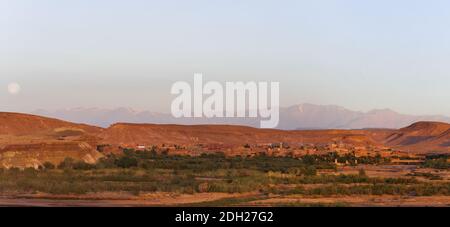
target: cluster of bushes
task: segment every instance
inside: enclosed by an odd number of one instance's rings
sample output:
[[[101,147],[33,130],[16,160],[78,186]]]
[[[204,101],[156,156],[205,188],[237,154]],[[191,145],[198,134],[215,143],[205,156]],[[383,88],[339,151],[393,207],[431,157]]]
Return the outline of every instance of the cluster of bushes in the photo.
[[[336,152],[332,152],[322,156],[322,157],[325,161],[332,162],[336,161],[336,159],[338,163],[348,163],[349,165],[366,164],[373,164],[371,165],[378,164],[389,163],[391,159],[387,158],[383,158],[379,153],[375,156],[368,156],[358,157],[353,153],[349,153],[342,155],[340,155]]]
[[[327,196],[338,195],[394,195],[417,196],[430,196],[437,195],[450,196],[450,183],[444,183],[442,184],[414,184],[410,185],[396,184],[375,184],[353,185],[347,185],[335,184],[326,186],[311,188],[307,188],[300,186],[293,189],[285,190],[277,188],[270,188],[268,193],[285,194],[317,195]]]
[[[138,160],[135,158],[127,155],[118,157],[112,155],[105,158],[101,158],[98,162],[94,164],[90,164],[80,160],[77,161],[72,158],[65,158],[61,163],[56,166],[49,162],[45,162],[43,165],[43,169],[62,169],[85,170],[101,169],[116,168],[127,168],[138,167]]]
[[[109,192],[118,191],[129,192],[133,194],[138,194],[141,192],[153,192],[160,191],[169,192],[192,193],[197,191],[200,182],[196,180],[194,176],[183,174],[174,175],[170,173],[158,172],[147,172],[143,174],[136,170],[111,170],[105,171],[101,170],[83,171],[75,171],[71,169],[64,169],[64,171],[41,171],[29,168],[24,170],[4,170],[0,171],[0,193],[14,192],[27,193],[43,192],[54,194],[83,194],[93,192]]]
[[[370,178],[362,171],[353,175],[315,175],[315,168],[291,167],[284,172],[280,171],[263,172],[255,166],[251,169],[231,169],[217,168],[206,171],[199,171],[195,169],[166,169],[177,163],[168,162],[162,165],[166,168],[145,169],[141,168],[117,168],[118,165],[131,164],[138,167],[142,164],[142,160],[167,160],[157,155],[151,158],[141,159],[149,153],[130,153],[122,157],[108,157],[95,165],[83,164],[79,162],[67,159],[55,168],[63,169],[56,171],[40,171],[32,169],[21,171],[17,169],[5,170],[0,170],[0,192],[14,191],[23,192],[44,192],[58,194],[82,194],[91,192],[124,191],[136,194],[143,192],[177,192],[184,193],[207,192],[224,192],[229,193],[259,191],[265,193],[288,194],[321,195],[379,195],[383,194],[398,195],[450,195],[450,183],[435,182],[431,183],[423,183],[413,178]],[[316,184],[316,187],[301,187],[305,184]],[[107,165],[115,166],[115,168],[102,168]],[[92,170],[76,171],[76,169],[88,169]],[[135,158],[137,163],[129,160]],[[294,189],[291,185],[297,185]],[[104,166],[100,168],[101,162]]]
[[[95,164],[89,164],[82,161],[76,161],[71,158],[67,158],[57,166],[50,163],[44,163],[43,167],[46,169],[70,169],[81,170],[104,169],[122,168],[163,169],[206,171],[218,169],[251,169],[265,172],[272,171],[276,171],[286,173],[293,173],[297,175],[316,175],[317,169],[336,169],[335,160],[341,163],[348,163],[352,165],[356,165],[356,163],[367,164],[379,164],[388,161],[380,156],[372,157],[357,157],[353,154],[348,154],[341,156],[334,152],[323,155],[307,155],[297,158],[290,156],[278,157],[268,156],[264,153],[250,157],[235,156],[231,157],[226,156],[222,153],[216,153],[204,154],[197,156],[167,155],[167,152],[158,152],[154,148],[144,151],[136,151],[132,149],[124,149],[123,154],[119,155],[110,154],[102,158]]]
[[[410,173],[406,175],[408,176],[419,177],[423,177],[430,180],[443,180],[443,176],[442,178],[441,176],[430,173],[414,172],[415,173]]]
[[[354,163],[363,161],[379,163],[385,161],[380,157],[375,157],[364,159],[355,157],[351,154],[340,156],[336,153],[330,153],[326,155],[306,155],[301,158],[289,157],[271,157],[263,154],[251,157],[243,157],[239,156],[227,157],[223,153],[205,154],[195,157],[189,156],[169,155],[165,152],[157,152],[155,148],[147,151],[138,151],[126,149],[121,155],[107,155],[94,164],[87,163],[68,158],[56,166],[48,162],[43,164],[44,169],[60,169],[55,171],[41,171],[30,169],[22,171],[18,169],[0,170],[0,191],[41,192],[60,194],[114,191],[126,191],[135,194],[142,192],[152,192],[156,191],[189,193],[202,192],[225,192],[229,193],[257,191],[271,193],[317,195],[347,195],[364,194],[379,195],[383,194],[402,195],[450,195],[450,184],[438,182],[431,184],[425,184],[413,178],[369,178],[362,168],[357,175],[318,175],[317,171],[321,169],[336,169],[334,161]],[[286,185],[301,185],[303,184],[316,184],[317,187],[286,187]],[[426,160],[430,162],[442,162],[442,157],[437,157]]]
[[[331,184],[329,183],[336,184],[406,184],[415,184],[420,182],[416,179],[412,178],[371,178],[365,175],[365,173],[358,174],[351,174],[329,175],[317,175],[313,176],[291,177],[272,177],[273,183],[280,184]]]
[[[299,174],[310,175],[316,175],[316,169],[335,169],[334,162],[328,162],[320,156],[312,155],[305,156],[301,159],[290,157],[270,157],[262,154],[252,157],[243,157],[239,156],[227,157],[222,153],[204,154],[195,157],[191,156],[172,155],[168,155],[164,153],[159,154],[154,151],[144,151],[124,150],[124,154],[119,156],[113,155],[109,155],[99,160],[93,168],[129,168],[138,167],[144,169],[166,169],[183,170],[206,171],[221,169],[248,169],[257,170],[265,172],[272,171],[288,172],[295,168]]]
[[[118,155],[110,154],[100,159],[94,164],[89,164],[82,161],[77,161],[71,158],[67,158],[62,162],[56,166],[49,162],[43,163],[43,168],[48,169],[71,169],[78,170],[111,169],[120,168],[127,169],[131,168],[152,169],[166,169],[181,170],[206,171],[221,169],[248,169],[266,172],[271,171],[277,171],[285,173],[294,173],[298,175],[316,175],[317,169],[336,169],[334,163],[321,156],[315,155],[308,155],[301,158],[287,157],[271,157],[264,154],[251,157],[246,157],[236,156],[230,157],[226,156],[222,153],[203,154],[199,156],[168,155],[167,153],[158,153],[154,150],[146,151],[138,151],[125,149],[122,155]]]
[[[422,165],[422,167],[428,168],[441,169],[449,169],[450,167],[450,163],[446,160],[448,160],[448,158],[444,156],[445,157],[438,157],[436,158],[432,157],[428,157]]]

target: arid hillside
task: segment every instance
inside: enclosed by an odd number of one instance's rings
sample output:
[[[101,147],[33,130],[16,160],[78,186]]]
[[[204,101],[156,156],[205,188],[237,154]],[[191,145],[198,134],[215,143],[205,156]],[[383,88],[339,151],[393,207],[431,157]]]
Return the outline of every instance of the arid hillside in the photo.
[[[77,124],[60,120],[33,115],[18,113],[12,113],[0,112],[0,135],[18,135],[16,136],[25,135],[30,135],[50,133],[54,130],[60,128],[73,128],[82,130],[90,134],[95,134],[99,133],[102,129],[98,127],[91,126],[83,124]]]
[[[445,123],[433,122],[418,122],[408,127],[397,130],[383,129],[351,130],[299,130],[287,131],[283,130],[261,129],[241,126],[219,125],[199,125],[195,126],[175,125],[135,124],[131,124],[123,123],[115,124],[103,131],[100,135],[104,143],[122,146],[148,145],[155,144],[217,144],[234,145],[253,144],[276,143],[284,142],[288,143],[319,144],[328,144],[334,142],[349,144],[356,146],[369,145],[373,145],[391,147],[403,151],[418,153],[439,152],[450,152],[450,125]]]
[[[295,130],[291,131],[270,129],[261,129],[243,126],[219,125],[170,125],[117,123],[106,129],[82,124],[77,124],[59,120],[32,115],[13,113],[0,113],[0,166],[9,167],[13,166],[26,167],[35,167],[47,162],[57,164],[68,157],[89,162],[94,162],[103,155],[97,149],[98,145],[111,145],[111,147],[135,147],[141,145],[147,146],[164,144],[171,145],[179,145],[218,144],[227,147],[243,146],[245,144],[263,144],[280,143],[321,145],[333,143],[347,144],[353,146],[383,146],[414,153],[443,152],[450,152],[450,124],[435,122],[418,122],[408,127],[397,130],[378,129],[356,130]]]
[[[430,152],[436,151],[437,152],[450,152],[450,124],[443,123],[437,122],[419,122],[410,126],[396,131],[392,134],[387,137],[385,143],[389,146],[398,147],[406,151],[417,152],[421,152],[425,151]]]
[[[103,131],[100,135],[104,143],[126,146],[142,144],[144,145],[157,144],[215,144],[236,145],[266,143],[281,143],[279,142],[293,143],[326,144],[334,141],[339,142],[343,142],[357,145],[378,144],[368,135],[372,134],[362,130],[322,130],[288,131],[269,129],[263,129],[241,126],[219,125],[198,125],[194,126],[178,125],[133,124],[123,123],[119,123],[111,126]]]
[[[56,165],[62,161],[67,157],[92,163],[102,156],[96,149],[96,145],[100,142],[100,138],[96,135],[100,134],[103,129],[86,125],[67,122],[33,115],[14,113],[0,113],[0,167],[32,167],[36,168],[46,162],[52,163]]]

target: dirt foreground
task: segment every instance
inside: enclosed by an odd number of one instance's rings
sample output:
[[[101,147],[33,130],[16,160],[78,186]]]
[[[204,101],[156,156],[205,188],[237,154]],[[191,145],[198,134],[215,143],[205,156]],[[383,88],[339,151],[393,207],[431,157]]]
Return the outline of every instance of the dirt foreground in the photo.
[[[223,193],[206,193],[186,194],[164,193],[151,193],[138,196],[133,196],[128,194],[108,193],[89,194],[81,196],[69,195],[63,195],[59,196],[42,194],[38,195],[6,196],[0,197],[0,206],[36,207],[143,207],[174,206],[255,206],[259,207],[286,206],[326,206],[333,207],[337,206],[352,207],[420,207],[424,206],[431,207],[446,207],[450,206],[450,196],[392,196],[388,195],[378,196],[369,195],[355,196],[333,196],[329,197],[293,195],[282,196],[276,195],[264,196],[256,193],[237,193],[233,194]]]

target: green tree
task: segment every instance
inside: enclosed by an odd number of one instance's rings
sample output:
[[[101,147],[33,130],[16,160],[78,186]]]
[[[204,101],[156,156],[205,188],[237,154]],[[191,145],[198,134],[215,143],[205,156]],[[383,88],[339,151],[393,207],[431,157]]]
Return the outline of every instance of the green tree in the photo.
[[[73,169],[75,162],[75,160],[73,158],[67,157],[58,165],[58,169]]]
[[[137,167],[138,163],[137,159],[133,157],[126,156],[122,156],[124,157],[120,157],[117,161],[116,164],[118,167],[125,168]]]
[[[46,169],[55,169],[55,165],[50,162],[46,161],[48,162],[44,162],[43,164],[43,167]]]

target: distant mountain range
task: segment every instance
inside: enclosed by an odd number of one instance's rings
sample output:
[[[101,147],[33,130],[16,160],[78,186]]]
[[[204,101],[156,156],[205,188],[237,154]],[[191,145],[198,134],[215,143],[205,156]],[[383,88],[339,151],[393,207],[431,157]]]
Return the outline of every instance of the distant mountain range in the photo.
[[[450,123],[450,117],[436,115],[426,116],[418,116],[401,114],[389,109],[378,109],[367,112],[353,111],[339,106],[329,105],[325,106],[321,105],[305,104],[301,104],[280,110],[280,121],[279,128],[284,129],[353,129],[376,128],[398,129],[408,126],[415,122],[424,121],[434,121]]]
[[[450,117],[436,115],[424,116],[418,116],[402,114],[396,112],[388,109],[374,110],[368,112],[354,111],[339,106],[329,105],[300,104],[280,109],[280,122],[277,129],[291,130],[298,129],[352,129],[375,128],[397,129],[405,127],[415,122],[424,121],[436,121],[450,123]],[[55,111],[38,110],[33,112],[34,114],[56,118],[78,123],[83,123],[103,127],[107,127],[115,123],[121,122],[136,123],[173,124],[191,125],[202,124],[219,124],[240,125],[258,127],[261,119],[255,118],[174,118],[169,114],[146,111],[138,111],[128,108],[105,109],[95,108],[74,108],[72,109],[63,109]]]

